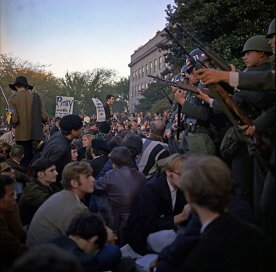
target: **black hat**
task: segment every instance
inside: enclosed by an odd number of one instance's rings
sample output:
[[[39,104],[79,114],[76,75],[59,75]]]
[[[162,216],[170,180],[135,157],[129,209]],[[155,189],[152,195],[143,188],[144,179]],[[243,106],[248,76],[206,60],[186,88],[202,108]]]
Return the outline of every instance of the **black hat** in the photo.
[[[18,76],[16,79],[14,84],[9,84],[9,87],[14,90],[16,91],[16,90],[15,86],[18,85],[24,86],[31,90],[33,89],[33,86],[29,85],[27,81],[27,78],[23,76]]]
[[[93,149],[102,150],[108,153],[110,152],[108,151],[110,151],[108,146],[105,140],[98,138],[94,138],[91,143],[92,150]]]
[[[72,115],[67,115],[63,117],[62,117],[59,124],[61,128],[68,131],[73,130],[77,130],[81,128],[82,128],[82,120],[79,115],[71,114]]]

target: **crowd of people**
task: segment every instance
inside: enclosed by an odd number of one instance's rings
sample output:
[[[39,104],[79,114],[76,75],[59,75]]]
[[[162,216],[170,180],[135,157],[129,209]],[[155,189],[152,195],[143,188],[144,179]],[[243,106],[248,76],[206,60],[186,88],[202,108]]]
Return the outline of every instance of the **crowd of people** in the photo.
[[[180,72],[172,78],[173,85],[172,90],[175,100],[170,110],[162,114],[141,113],[127,114],[112,113],[113,95],[107,95],[104,107],[107,121],[97,122],[96,116],[86,117],[74,114],[54,118],[50,121],[38,94],[32,92],[33,87],[24,76],[18,76],[13,84],[8,85],[15,91],[10,100],[11,124],[0,138],[0,270],[19,271],[137,271],[135,259],[154,253],[157,257],[149,266],[157,272],[173,271],[272,271],[275,267],[276,233],[275,138],[276,103],[275,84],[275,61],[270,59],[275,53],[275,19],[273,19],[266,35],[251,36],[244,45],[242,53],[246,69],[242,72],[233,69],[229,72],[208,68],[212,61],[200,48],[192,50]],[[218,87],[228,91],[226,101],[216,94]],[[196,95],[182,88],[183,83],[196,87]],[[131,250],[128,255],[123,249],[127,245]],[[240,109],[249,118],[250,122],[240,114]]]

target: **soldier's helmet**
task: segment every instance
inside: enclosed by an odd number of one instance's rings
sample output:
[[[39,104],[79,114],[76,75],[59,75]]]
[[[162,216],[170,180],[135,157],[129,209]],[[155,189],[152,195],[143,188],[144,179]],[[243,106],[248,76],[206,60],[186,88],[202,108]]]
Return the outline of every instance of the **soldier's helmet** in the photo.
[[[207,59],[208,61],[208,57],[206,55],[201,49],[197,48],[193,50],[188,54],[194,59],[194,60],[199,62],[203,64]],[[189,71],[193,66],[194,68],[194,66],[188,57],[186,60],[186,65],[185,63],[186,69],[186,71],[189,72]]]
[[[268,34],[267,32],[266,38],[270,38],[273,34],[276,34],[275,27],[276,22],[275,17],[271,22],[268,29]]]
[[[258,51],[265,52],[269,54],[272,54],[272,51],[270,46],[269,46],[267,38],[263,35],[257,35],[248,39],[245,43],[243,49],[241,53],[243,54],[247,52],[248,51]]]
[[[177,83],[181,81],[182,81],[182,79],[181,74],[178,74],[174,76],[171,80],[172,82]]]

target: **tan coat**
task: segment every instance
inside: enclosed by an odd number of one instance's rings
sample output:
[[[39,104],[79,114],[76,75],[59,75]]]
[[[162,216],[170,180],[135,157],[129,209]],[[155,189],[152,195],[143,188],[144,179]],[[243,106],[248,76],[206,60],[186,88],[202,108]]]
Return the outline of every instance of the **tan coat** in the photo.
[[[10,109],[12,112],[12,123],[16,124],[16,128],[15,139],[17,141],[24,141],[33,140],[32,137],[32,109],[33,95],[30,90],[26,90],[17,92],[11,97],[9,102],[10,104]],[[47,121],[48,116],[42,104],[41,109],[41,122]],[[42,123],[40,127],[35,128],[42,131]]]

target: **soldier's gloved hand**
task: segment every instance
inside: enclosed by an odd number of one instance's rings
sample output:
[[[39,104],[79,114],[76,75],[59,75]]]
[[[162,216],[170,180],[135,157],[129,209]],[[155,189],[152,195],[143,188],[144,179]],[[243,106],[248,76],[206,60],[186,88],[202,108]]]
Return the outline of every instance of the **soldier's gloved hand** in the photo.
[[[175,99],[179,104],[183,106],[186,100],[185,97],[184,93],[186,92],[184,90],[180,90],[180,88],[175,94]]]

